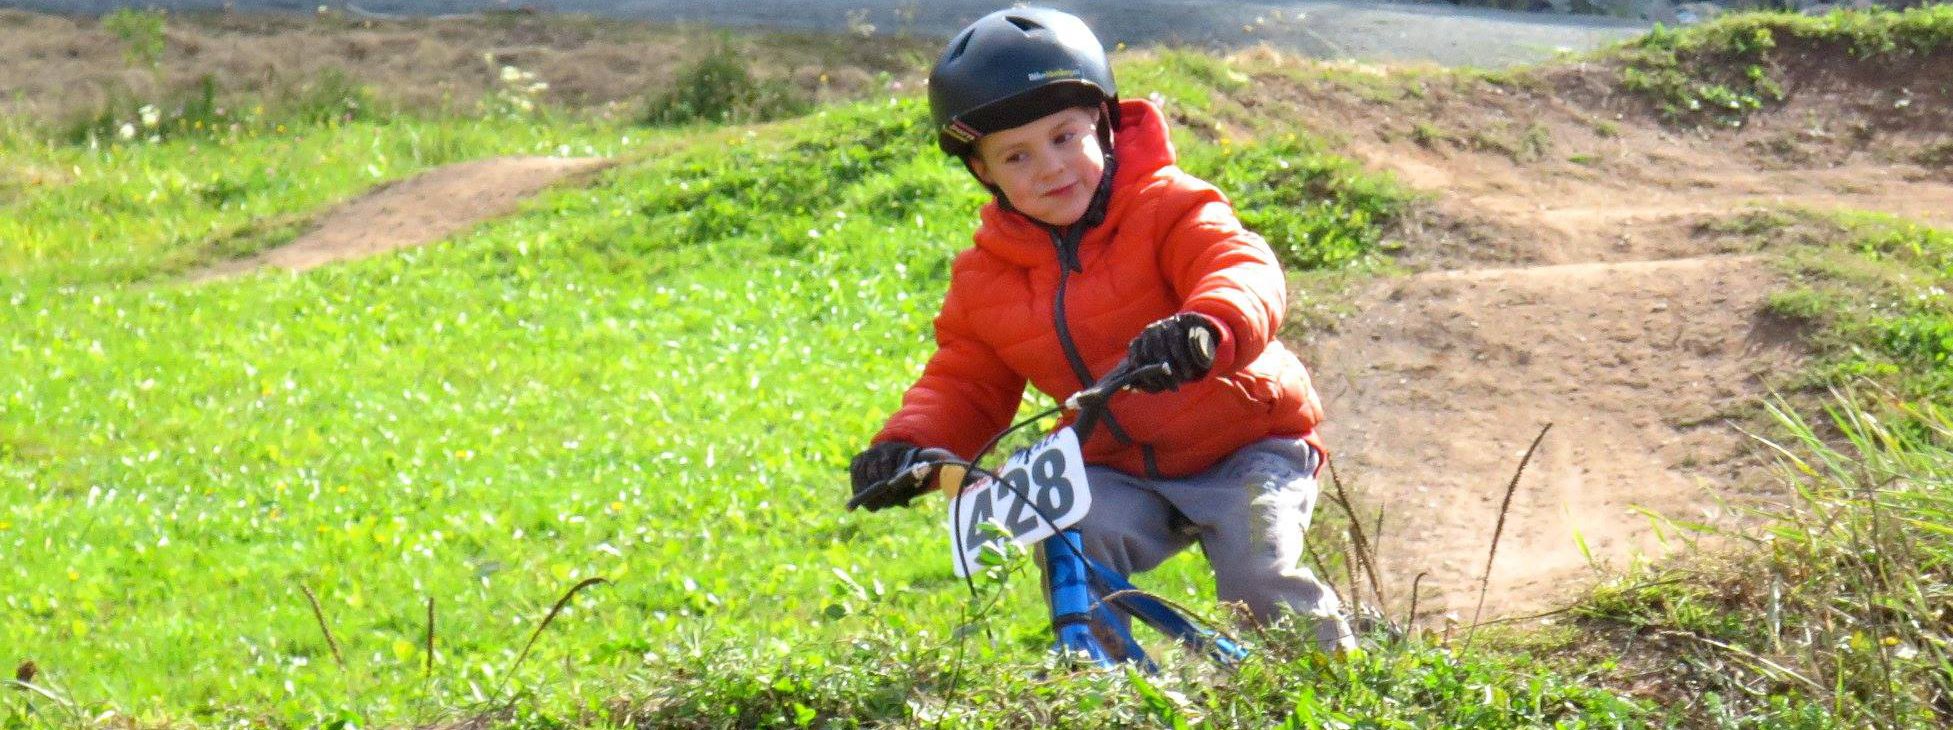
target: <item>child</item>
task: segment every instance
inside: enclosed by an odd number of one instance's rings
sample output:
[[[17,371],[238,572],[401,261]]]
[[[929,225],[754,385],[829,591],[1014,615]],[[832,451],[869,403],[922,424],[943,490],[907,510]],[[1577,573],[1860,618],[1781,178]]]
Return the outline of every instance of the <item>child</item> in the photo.
[[[1220,600],[1244,603],[1253,619],[1267,623],[1286,609],[1313,621],[1323,649],[1354,647],[1334,594],[1301,563],[1323,452],[1314,433],[1322,411],[1304,366],[1275,338],[1286,306],[1285,278],[1269,246],[1241,226],[1220,191],[1176,168],[1161,112],[1147,101],[1119,101],[1102,45],[1079,18],[1049,9],[1001,10],[977,21],[955,36],[929,76],[930,101],[941,150],[958,157],[996,199],[983,209],[972,247],[956,257],[945,302],[935,321],[937,350],[884,428],[850,466],[855,493],[890,478],[915,446],[941,447],[967,459],[1014,416],[1027,382],[1059,401],[1092,383],[1121,361],[1171,364],[1171,374],[1137,384],[1151,394],[1117,398],[1084,446],[1094,505],[1078,528],[1088,555],[1124,575],[1148,570],[1197,541],[1211,564]],[[907,505],[912,492],[871,500],[869,510]],[[1212,351],[1193,345],[1196,330],[1211,338]]]

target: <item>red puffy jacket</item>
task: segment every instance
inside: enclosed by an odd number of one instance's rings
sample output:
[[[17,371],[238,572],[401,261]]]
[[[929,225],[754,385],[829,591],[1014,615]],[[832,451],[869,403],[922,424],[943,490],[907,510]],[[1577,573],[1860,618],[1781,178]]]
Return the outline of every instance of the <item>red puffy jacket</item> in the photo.
[[[1271,436],[1313,438],[1323,412],[1304,365],[1275,338],[1286,308],[1286,281],[1273,252],[1259,236],[1242,228],[1226,198],[1212,186],[1178,169],[1160,110],[1146,101],[1125,101],[1115,140],[1116,172],[1105,221],[1086,235],[1077,247],[1082,270],[1068,271],[1060,264],[1054,239],[1042,224],[992,203],[983,208],[974,244],[955,259],[946,299],[935,321],[937,350],[874,442],[898,440],[947,449],[967,458],[1015,416],[1026,381],[1060,401],[1084,386],[1066,350],[1073,352],[1092,378],[1101,377],[1126,354],[1129,341],[1151,322],[1183,311],[1207,315],[1223,325],[1213,366],[1204,379],[1161,394],[1128,394],[1113,398],[1109,418],[1084,445],[1086,460],[1136,475],[1178,477],[1197,473],[1247,444]]]

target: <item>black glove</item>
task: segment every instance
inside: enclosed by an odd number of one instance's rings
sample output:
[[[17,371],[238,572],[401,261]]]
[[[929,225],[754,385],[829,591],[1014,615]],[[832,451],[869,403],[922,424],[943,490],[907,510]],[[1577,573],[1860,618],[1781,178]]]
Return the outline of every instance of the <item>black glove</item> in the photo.
[[[1214,350],[1218,335],[1212,322],[1205,316],[1192,313],[1181,313],[1153,322],[1130,342],[1127,360],[1131,365],[1140,367],[1161,363],[1170,365],[1170,372],[1139,379],[1132,386],[1144,392],[1155,393],[1176,388],[1179,384],[1198,380],[1206,375],[1214,360]]]
[[[851,462],[850,473],[854,498],[849,501],[849,508],[862,507],[872,512],[891,507],[906,506],[924,490],[920,479],[912,484],[888,484],[878,492],[864,496],[872,487],[893,478],[918,447],[910,442],[890,441],[873,445],[856,455]]]

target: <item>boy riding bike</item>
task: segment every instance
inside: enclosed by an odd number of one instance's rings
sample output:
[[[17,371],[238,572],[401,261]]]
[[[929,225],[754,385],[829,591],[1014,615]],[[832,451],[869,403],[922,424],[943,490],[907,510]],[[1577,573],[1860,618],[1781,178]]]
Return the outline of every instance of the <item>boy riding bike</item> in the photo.
[[[947,296],[935,323],[937,349],[896,413],[850,465],[855,494],[889,479],[919,447],[941,448],[967,459],[1014,416],[1027,382],[1060,401],[1095,382],[1118,362],[1169,364],[1168,374],[1142,379],[1135,387],[1157,395],[1124,399],[1111,406],[1084,445],[1093,504],[1078,528],[1086,555],[1123,575],[1145,572],[1198,541],[1214,571],[1219,599],[1244,604],[1253,620],[1270,623],[1286,610],[1314,623],[1321,648],[1345,651],[1355,646],[1333,591],[1302,565],[1304,535],[1317,497],[1316,473],[1325,458],[1315,432],[1322,410],[1303,364],[1275,338],[1286,306],[1285,279],[1272,251],[1260,237],[1242,228],[1225,197],[1212,186],[1178,169],[1160,109],[1146,101],[1120,101],[1102,45],[1081,20],[1063,12],[1027,7],[996,12],[975,22],[954,37],[930,74],[930,102],[941,150],[958,158],[996,198],[983,208],[974,246],[956,257]],[[908,505],[917,490],[870,494],[869,510]]]

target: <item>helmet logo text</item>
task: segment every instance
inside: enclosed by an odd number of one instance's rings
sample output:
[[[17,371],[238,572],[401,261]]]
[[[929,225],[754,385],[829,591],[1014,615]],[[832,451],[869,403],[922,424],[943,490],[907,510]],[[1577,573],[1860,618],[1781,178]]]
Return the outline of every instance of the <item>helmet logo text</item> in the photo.
[[[1081,75],[1079,71],[1075,69],[1055,69],[1026,74],[1029,81],[1041,81],[1055,79],[1075,78]]]

